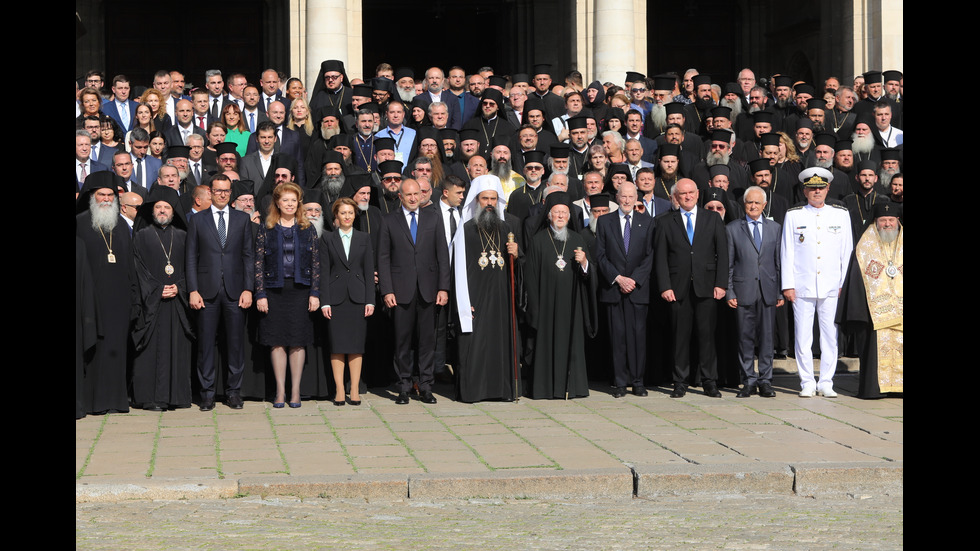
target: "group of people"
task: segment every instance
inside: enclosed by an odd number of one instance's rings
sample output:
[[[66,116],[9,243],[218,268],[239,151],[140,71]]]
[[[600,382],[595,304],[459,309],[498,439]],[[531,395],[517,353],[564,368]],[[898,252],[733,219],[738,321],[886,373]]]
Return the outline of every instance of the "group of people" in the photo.
[[[91,71],[78,91],[76,130],[76,415],[128,411],[130,404],[154,411],[191,406],[194,385],[201,410],[212,410],[219,395],[235,410],[248,398],[269,399],[275,408],[302,406],[303,397],[330,397],[335,405],[360,405],[365,386],[395,384],[395,403],[436,403],[435,380],[453,380],[455,400],[466,401],[587,397],[590,379],[609,379],[612,396],[647,396],[646,386],[672,384],[674,398],[699,385],[706,396],[721,397],[720,387],[772,397],[772,359],[793,349],[801,379],[800,396],[832,396],[838,348],[862,358],[861,397],[902,391],[902,75],[896,71],[864,73],[851,87],[830,76],[821,90],[779,74],[759,83],[749,68],[723,86],[695,70],[651,77],[630,71],[623,86],[595,81],[585,87],[576,70],[555,86],[547,64],[504,78],[486,67],[468,75],[462,68],[429,68],[419,80],[411,69],[380,65],[374,79],[350,81],[341,60],[326,60],[308,99],[303,82],[268,69],[254,85],[243,75],[207,71],[204,85],[185,94],[183,74],[159,70],[138,103],[131,100],[129,78],[117,74],[106,91],[101,73]],[[820,379],[814,375],[814,316],[819,330]]]

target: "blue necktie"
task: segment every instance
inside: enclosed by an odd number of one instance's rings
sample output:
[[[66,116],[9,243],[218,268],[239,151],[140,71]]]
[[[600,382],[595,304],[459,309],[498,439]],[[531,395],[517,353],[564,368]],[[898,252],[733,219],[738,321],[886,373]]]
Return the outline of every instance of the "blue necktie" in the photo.
[[[627,214],[625,217],[625,224],[623,234],[624,246],[625,250],[628,254],[630,243],[631,234],[630,219],[630,215]]]
[[[224,218],[224,211],[218,211],[219,219],[217,229],[220,243],[222,248],[224,248],[226,243],[226,226]]]
[[[754,221],[753,223],[754,227],[753,232],[753,236],[757,250],[761,252],[762,240],[759,225],[760,227],[760,221]]]
[[[255,131],[255,114],[250,112],[249,116],[250,120],[249,122],[250,132],[254,133]]]
[[[687,217],[687,222],[686,226],[687,234],[690,244],[694,245],[693,242],[694,230],[692,220],[691,218],[692,214],[691,212],[686,212],[684,213]]]
[[[410,230],[411,236],[414,245],[416,243],[417,233],[417,229],[418,229],[416,217],[416,212],[413,211],[409,214],[411,215]]]

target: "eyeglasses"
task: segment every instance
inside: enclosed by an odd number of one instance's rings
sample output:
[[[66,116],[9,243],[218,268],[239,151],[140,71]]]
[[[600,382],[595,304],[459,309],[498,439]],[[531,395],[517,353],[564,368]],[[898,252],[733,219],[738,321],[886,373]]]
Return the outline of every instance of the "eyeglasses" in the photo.
[[[533,171],[544,170],[544,166],[539,166],[525,165],[525,170],[528,171]]]
[[[327,74],[323,77],[327,80],[336,80],[342,78],[342,74],[333,75]]]
[[[231,188],[224,189],[212,188],[211,192],[213,193],[211,194],[230,194],[231,192]]]
[[[631,91],[633,93],[641,93],[646,92],[646,89],[644,88],[632,88]]]
[[[386,176],[382,178],[382,181],[386,182],[390,182],[401,181],[403,177],[399,176]]]

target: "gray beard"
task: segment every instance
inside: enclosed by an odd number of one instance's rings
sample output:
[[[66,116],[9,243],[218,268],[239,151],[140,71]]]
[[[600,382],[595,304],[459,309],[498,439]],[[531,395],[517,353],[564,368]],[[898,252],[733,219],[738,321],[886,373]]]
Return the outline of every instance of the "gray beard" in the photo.
[[[323,235],[324,221],[322,217],[312,218],[307,218],[316,231],[316,235],[320,236]]]
[[[776,106],[783,109],[787,107],[790,103],[788,98],[777,98],[776,101]]]
[[[742,112],[742,105],[740,100],[735,100],[733,101],[722,99],[720,103],[723,106],[727,107],[731,109],[731,120],[735,120],[738,115]]]
[[[878,230],[879,235],[882,242],[886,244],[891,244],[897,239],[899,231],[896,227],[895,229],[883,230]]]
[[[748,112],[749,114],[753,114],[762,110],[762,109],[759,105],[755,104],[749,104]]]
[[[493,161],[491,169],[491,173],[502,180],[506,180],[510,179],[512,168],[511,161],[507,159],[502,161]]]
[[[554,240],[563,242],[567,240],[568,235],[568,231],[567,226],[559,230],[552,226],[551,228],[553,235]]]
[[[832,167],[832,160],[828,160],[822,161],[820,160],[816,160],[814,164],[815,168],[816,167],[824,168],[830,170]]]
[[[92,221],[92,227],[95,231],[100,229],[106,232],[110,232],[115,228],[119,218],[119,207],[118,198],[114,198],[110,206],[104,206],[98,202],[94,194],[90,198],[90,209]]]
[[[590,214],[589,230],[593,232],[591,233],[595,234],[597,229],[597,223],[598,217],[594,214]]]
[[[895,94],[887,94],[887,97],[893,100],[897,100],[899,98],[899,94],[897,93],[893,93]]]
[[[706,161],[707,167],[711,167],[717,165],[728,165],[730,158],[730,153],[712,153],[707,154]]]
[[[357,206],[358,209],[363,212],[367,212],[369,209],[369,203],[358,203]]]
[[[345,181],[345,176],[343,173],[338,176],[325,176],[324,187],[331,199],[337,199]]]
[[[809,140],[804,142],[796,141],[795,142],[798,149],[798,150],[803,151],[807,149],[810,145],[811,142]]]
[[[536,174],[535,174],[535,178],[533,180],[531,176],[526,176],[526,183],[532,187],[536,188],[540,183],[541,181],[541,177]]]
[[[563,169],[559,169],[552,167],[552,171],[554,174],[558,174],[567,175],[569,170],[568,167],[567,167]]]
[[[182,170],[178,169],[178,176],[181,181],[185,180],[189,177],[190,173],[189,169]]]
[[[652,123],[655,127],[660,128],[664,127],[666,123],[666,114],[665,107],[662,105],[654,103],[652,107],[651,111],[648,115],[648,121]]]
[[[173,220],[173,214],[167,216],[163,219],[157,218],[154,219],[154,223],[162,228],[165,228],[171,224]]]
[[[414,89],[408,90],[398,87],[397,90],[399,96],[401,100],[409,104],[415,96]]]
[[[320,132],[323,139],[328,141],[334,136],[340,133],[339,127],[331,129],[321,128]]]
[[[492,236],[498,235],[500,224],[500,220],[495,208],[491,206],[489,206],[480,212],[477,219],[477,225],[480,230]]]
[[[869,135],[862,137],[858,137],[856,134],[852,134],[852,153],[864,155],[869,153],[873,150],[875,143],[873,137]]]
[[[879,182],[883,188],[889,188],[891,180],[895,173],[896,172],[890,172],[886,170],[881,170],[879,174]]]

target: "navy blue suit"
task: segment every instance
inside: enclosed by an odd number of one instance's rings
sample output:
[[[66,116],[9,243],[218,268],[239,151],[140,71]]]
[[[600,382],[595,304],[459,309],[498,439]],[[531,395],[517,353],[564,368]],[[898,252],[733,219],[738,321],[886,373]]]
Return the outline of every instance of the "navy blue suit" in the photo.
[[[188,292],[199,292],[206,306],[198,313],[198,372],[202,389],[202,401],[214,400],[215,390],[214,348],[219,321],[224,318],[229,361],[226,394],[239,395],[244,367],[244,312],[238,305],[241,294],[254,289],[253,242],[249,217],[246,213],[228,208],[226,228],[226,245],[221,247],[212,208],[189,217],[186,247],[186,275]]]
[[[646,362],[646,324],[653,266],[654,220],[646,214],[638,213],[634,210],[630,214],[630,246],[626,251],[621,220],[623,213],[619,211],[601,216],[597,221],[596,242],[596,261],[599,272],[599,301],[607,305],[614,372],[613,386],[622,387],[630,385],[635,388],[643,386]],[[636,286],[632,292],[624,295],[615,281],[618,275],[634,279]]]
[[[143,165],[142,169],[144,174],[144,181],[137,181],[137,164],[135,159],[133,163],[133,171],[130,180],[148,189],[150,189],[158,177],[158,172],[163,164],[162,161],[149,155],[143,158]]]
[[[135,120],[135,113],[139,104],[131,99],[126,101],[130,121],[128,126],[123,125],[115,100],[102,103],[101,108],[103,113],[113,118],[124,132],[132,131]]]
[[[448,90],[443,90],[440,94],[440,101],[447,104],[448,108],[449,118],[447,123],[447,127],[459,131],[462,127],[464,121],[460,109],[458,97],[454,95]],[[433,102],[428,90],[426,90],[421,94],[415,97],[423,104],[427,111],[428,106]]]

